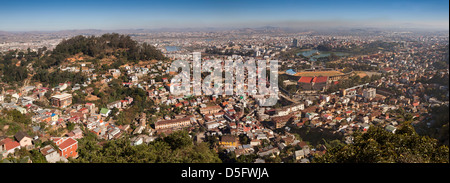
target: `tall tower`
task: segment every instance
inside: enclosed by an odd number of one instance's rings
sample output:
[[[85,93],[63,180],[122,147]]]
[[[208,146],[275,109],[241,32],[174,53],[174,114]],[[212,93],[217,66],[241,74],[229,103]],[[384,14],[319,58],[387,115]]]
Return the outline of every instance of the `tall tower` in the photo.
[[[193,62],[192,66],[193,72],[193,81],[194,81],[193,85],[193,89],[194,95],[201,95],[202,92],[201,89],[201,52],[193,52]]]
[[[297,47],[298,45],[298,41],[295,37],[292,42],[292,47]]]

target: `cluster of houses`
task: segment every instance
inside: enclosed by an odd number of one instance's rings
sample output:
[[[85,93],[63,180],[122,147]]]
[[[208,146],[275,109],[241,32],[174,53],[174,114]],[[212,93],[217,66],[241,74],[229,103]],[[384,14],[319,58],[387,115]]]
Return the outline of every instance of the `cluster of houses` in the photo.
[[[78,144],[77,139],[82,137],[82,130],[77,129],[72,131],[70,137],[51,137],[50,139],[54,146],[50,144],[40,148],[39,150],[49,163],[60,162],[67,162],[69,158],[75,158],[78,156],[77,152]],[[27,133],[20,131],[14,135],[14,139],[7,137],[0,137],[0,155],[4,158],[8,157],[8,155],[13,154],[17,150],[24,148],[24,149],[29,150],[36,148],[33,143],[34,138],[30,137]]]
[[[107,104],[107,108],[98,109],[94,103],[76,104],[72,104],[72,94],[64,92],[60,92],[67,89],[67,83],[63,83],[52,89],[55,94],[51,96],[49,100],[51,108],[47,108],[36,105],[32,101],[38,101],[50,89],[42,87],[26,87],[19,93],[12,91],[4,91],[1,96],[2,102],[1,108],[9,110],[16,110],[24,114],[31,113],[32,131],[37,135],[32,138],[23,132],[18,132],[13,139],[8,137],[0,137],[0,152],[4,158],[18,149],[25,148],[28,150],[34,149],[34,141],[40,139],[47,139],[56,144],[56,146],[48,145],[39,149],[41,153],[45,156],[48,162],[59,162],[57,161],[67,162],[67,158],[77,158],[77,139],[82,138],[83,133],[79,126],[84,126],[86,130],[90,131],[99,136],[99,138],[108,140],[120,138],[123,132],[127,130],[127,127],[116,126],[109,121],[105,121],[113,108],[123,109],[129,107],[133,101],[133,97],[126,97],[122,100],[115,101]],[[68,123],[76,124],[77,128],[67,133],[62,137],[51,137],[42,127],[55,130],[61,128],[66,128]],[[4,102],[6,95],[13,96],[10,102]]]
[[[298,147],[291,155],[295,161],[306,163],[310,161],[310,157],[326,153],[326,147],[322,145],[313,147],[296,137],[291,129],[305,127],[327,129],[344,135],[347,143],[352,143],[351,136],[355,131],[366,131],[373,125],[380,126],[394,134],[404,119],[394,111],[401,108],[413,115],[413,125],[423,121],[431,106],[448,104],[448,86],[431,83],[421,83],[420,80],[429,79],[436,75],[444,75],[449,73],[430,70],[431,64],[438,61],[434,56],[429,64],[423,60],[429,60],[417,54],[411,55],[409,50],[400,50],[399,53],[376,54],[353,59],[348,57],[345,63],[356,63],[358,60],[380,68],[380,72],[387,75],[373,82],[348,88],[329,94],[322,93],[330,83],[341,78],[322,76],[311,77],[303,76],[296,82],[282,82],[286,84],[297,84],[302,91],[315,90],[314,95],[306,97],[300,96],[298,100],[284,106],[275,108],[258,106],[255,98],[244,96],[195,96],[173,95],[169,92],[171,87],[170,80],[162,75],[170,75],[168,68],[169,63],[158,61],[154,64],[145,66],[135,66],[125,65],[117,69],[109,69],[105,74],[96,74],[88,62],[82,62],[77,65],[61,68],[71,72],[83,72],[90,73],[87,83],[73,85],[72,91],[85,87],[84,93],[92,93],[93,89],[86,84],[96,80],[103,84],[126,75],[127,81],[123,81],[123,86],[141,88],[147,92],[147,98],[153,101],[156,113],[178,111],[179,114],[161,116],[149,114],[157,118],[152,129],[147,121],[149,116],[144,113],[137,115],[133,129],[128,125],[118,125],[109,117],[114,110],[128,108],[133,102],[133,97],[128,97],[108,103],[105,108],[97,108],[94,103],[72,104],[73,95],[68,90],[71,82],[62,83],[52,89],[39,86],[25,86],[20,91],[6,90],[0,96],[1,108],[18,111],[24,114],[32,112],[33,131],[39,132],[37,137],[29,137],[25,132],[17,132],[13,138],[0,136],[0,153],[4,158],[21,148],[30,149],[36,148],[32,142],[46,134],[38,124],[43,124],[54,129],[66,127],[68,123],[76,124],[104,139],[108,140],[120,138],[125,133],[132,132],[131,142],[133,146],[151,142],[161,134],[169,134],[175,131],[184,129],[191,130],[198,128],[204,129],[193,139],[203,141],[209,137],[217,137],[219,145],[229,153],[234,152],[237,156],[255,154],[259,156],[255,163],[264,162],[264,157],[278,155],[288,146]],[[67,158],[76,158],[78,145],[76,140],[83,137],[83,131],[78,127],[61,137],[48,137],[53,144],[47,145],[39,149],[48,162],[67,162]],[[447,102],[440,101],[434,96],[422,95],[427,88],[437,88],[447,92]],[[47,109],[36,105],[34,101],[39,101],[49,90],[54,94],[49,98],[51,107]],[[255,48],[257,58],[270,58],[277,55],[270,50]],[[227,58],[238,60],[245,57],[234,55]],[[393,88],[400,91],[401,95],[396,94],[386,88]],[[296,71],[288,70],[287,74],[294,75]],[[419,49],[419,53],[430,54],[424,50]],[[202,56],[198,52],[190,58]],[[247,139],[245,143],[241,139],[244,135]],[[156,77],[161,77],[161,81],[156,81]],[[287,61],[280,64],[284,65],[291,62]],[[245,49],[239,45],[239,49]]]

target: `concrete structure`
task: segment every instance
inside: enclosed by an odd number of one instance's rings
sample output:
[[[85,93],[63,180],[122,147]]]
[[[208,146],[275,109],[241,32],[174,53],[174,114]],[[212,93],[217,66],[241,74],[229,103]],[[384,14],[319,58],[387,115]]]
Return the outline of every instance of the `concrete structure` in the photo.
[[[76,149],[77,151],[78,144],[77,140],[74,139],[70,137],[51,137],[51,139],[58,147],[58,149],[59,155],[65,158],[72,157],[77,157],[77,154],[78,156]]]
[[[24,132],[20,131],[21,132],[17,132],[14,136],[19,143],[21,147],[31,146],[32,144],[32,138],[29,136]]]
[[[63,93],[61,94],[52,96],[50,100],[51,100],[51,104],[56,107],[64,108],[72,104],[72,95],[67,93]]]
[[[204,115],[209,114],[213,114],[218,112],[223,109],[218,105],[214,105],[216,106],[209,106],[204,108],[200,108],[200,113]]]
[[[50,145],[48,145],[40,149],[40,151],[49,163],[54,163],[60,161],[67,162],[69,161],[65,158],[60,156],[57,150],[56,150]]]
[[[170,120],[158,121],[155,124],[155,128],[156,130],[161,129],[171,128],[180,127],[185,127],[190,125],[191,123],[190,118],[193,116],[188,116],[183,118]]]
[[[363,91],[363,96],[364,98],[368,98],[370,99],[375,98],[376,94],[376,89],[374,88],[369,88]]]

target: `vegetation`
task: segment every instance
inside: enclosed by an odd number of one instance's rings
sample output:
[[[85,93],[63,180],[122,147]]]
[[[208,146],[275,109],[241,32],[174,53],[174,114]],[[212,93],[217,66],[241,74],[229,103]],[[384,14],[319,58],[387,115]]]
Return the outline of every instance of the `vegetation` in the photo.
[[[335,92],[341,89],[344,89],[349,88],[354,86],[371,82],[380,78],[382,77],[377,75],[372,75],[371,77],[367,76],[361,78],[361,77],[357,75],[352,75],[354,76],[350,76],[348,79],[339,81],[339,83],[338,84],[330,85],[330,86],[327,91],[329,93]]]
[[[27,53],[21,51],[15,50],[10,51],[3,54],[0,54],[0,73],[2,76],[2,81],[13,84],[17,84],[21,85],[21,82],[25,80],[28,76],[29,73],[27,68],[28,64],[37,59],[38,57],[37,52],[32,52],[29,48]]]
[[[29,115],[25,115],[16,110],[5,110],[5,109],[1,111],[3,115],[4,116],[0,117],[0,132],[2,132],[2,130],[5,130],[5,134],[9,136],[13,135],[19,131],[26,131],[30,130],[29,126],[31,123],[31,119]]]
[[[445,105],[440,105],[442,106],[434,107],[432,108],[430,113],[432,117],[431,118],[430,120],[426,120],[422,122],[415,126],[417,133],[421,135],[425,135],[438,140],[439,144],[449,146],[449,115],[448,110],[449,112],[449,107]],[[429,126],[425,123],[429,122],[431,126]]]
[[[327,68],[332,68],[345,69],[343,70],[348,69],[347,71],[343,71],[344,73],[348,73],[348,72],[353,70],[360,71],[375,71],[379,69],[376,67],[374,67],[368,64],[362,63],[353,64],[347,63],[343,63],[327,62],[325,64]]]
[[[143,144],[135,146],[132,146],[128,138],[123,138],[106,142],[103,146],[98,145],[94,134],[88,135],[79,140],[79,158],[70,160],[71,162],[78,163],[219,163],[222,161],[218,158],[217,154],[210,150],[208,144],[206,143],[193,144],[191,139],[186,131],[178,131],[171,134],[166,137],[157,139],[149,144]]]
[[[325,155],[317,157],[313,161],[317,163],[449,163],[449,151],[448,146],[442,146],[438,145],[437,140],[424,136],[419,136],[414,130],[412,126],[408,123],[404,123],[400,129],[394,134],[376,126],[372,126],[366,133],[358,133],[354,134],[354,143],[343,146],[337,146],[327,151]]]
[[[399,45],[399,43],[389,42],[380,41],[376,41],[363,45],[359,46],[354,44],[347,46],[333,47],[327,43],[318,45],[316,49],[320,51],[328,51],[343,52],[352,53],[358,55],[370,54],[374,54],[381,50],[386,51],[392,51],[396,48],[395,47]]]
[[[106,56],[113,56],[129,61],[137,62],[140,60],[149,60],[154,59],[161,60],[165,59],[162,53],[154,47],[144,42],[141,46],[129,36],[114,33],[112,34],[105,34],[99,37],[92,36],[88,37],[82,36],[77,36],[63,41],[57,45],[50,56],[41,60],[34,66],[40,67],[45,69],[50,67],[59,65],[63,61],[70,56],[80,53],[91,57],[95,57],[100,59]]]
[[[48,86],[53,87],[57,86],[60,83],[62,83],[70,81],[72,84],[81,83],[85,82],[87,80],[87,76],[83,74],[75,73],[67,71],[62,71],[58,69],[57,71],[49,73],[48,70],[40,69],[39,69],[32,79],[39,82],[48,84]]]

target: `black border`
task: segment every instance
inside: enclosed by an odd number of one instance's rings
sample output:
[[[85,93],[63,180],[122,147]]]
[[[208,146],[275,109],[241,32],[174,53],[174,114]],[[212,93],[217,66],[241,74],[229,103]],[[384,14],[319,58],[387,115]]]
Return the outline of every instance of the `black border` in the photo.
[[[76,163],[70,163],[16,164],[0,163],[0,176],[5,181],[4,177],[10,177],[9,173],[20,173],[18,178],[30,178],[35,181],[40,180],[50,181],[55,176],[63,178],[65,177],[69,180],[90,177],[89,180],[93,180],[104,181],[111,180],[115,182],[121,179],[146,182],[225,182],[292,182],[306,182],[310,183],[321,182],[334,182],[388,181],[397,180],[402,182],[411,181],[417,181],[424,178],[427,182],[431,180],[439,180],[446,177],[450,164],[371,164],[293,164],[287,163],[265,164],[219,163],[195,163],[191,164],[171,163],[152,164],[138,163],[123,164],[119,163],[84,163],[80,164]],[[225,172],[226,168],[253,168],[266,169],[270,177],[262,177],[258,179],[254,177],[226,177]],[[181,172],[189,168],[194,169],[201,169],[216,170],[213,180],[208,180],[208,178],[181,178]],[[218,175],[219,171],[223,175]]]

